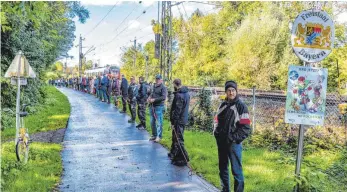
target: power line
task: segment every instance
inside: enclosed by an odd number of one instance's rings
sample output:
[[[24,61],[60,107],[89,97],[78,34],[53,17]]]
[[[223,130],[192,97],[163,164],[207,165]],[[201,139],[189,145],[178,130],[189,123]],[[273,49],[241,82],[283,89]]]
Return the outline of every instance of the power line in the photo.
[[[113,32],[117,31],[124,22],[132,13],[138,6],[135,6],[133,10],[128,14],[126,18],[124,18],[122,22],[113,30]],[[138,5],[138,4],[137,3],[137,5]]]
[[[155,34],[151,32],[151,33],[148,34],[140,37],[139,36],[138,40],[148,36],[151,35]]]
[[[129,28],[131,24],[132,24],[139,19],[142,15],[146,13],[147,10],[153,6],[153,5],[149,7],[140,14],[137,18],[127,25],[127,27],[123,29],[123,30],[116,34],[116,36],[115,36],[108,42],[101,44],[101,47],[105,48],[104,47],[104,46],[109,44],[113,41],[123,32],[128,28]],[[121,23],[118,28],[120,28],[120,26],[123,22],[124,24],[124,22],[135,9],[136,7],[131,11],[131,12]]]
[[[115,7],[118,3],[120,1],[117,1],[116,4],[115,3],[112,7],[107,13],[98,23],[93,29],[92,27],[92,31],[91,29],[87,34],[83,35],[86,37],[88,35],[98,27],[101,23],[109,14]]]
[[[133,21],[132,23],[128,24],[126,28],[125,28],[120,32],[117,34],[116,35],[112,40],[105,44],[108,44],[115,40],[120,34],[130,27],[130,25],[134,23],[136,21],[143,15],[144,15],[149,8],[153,7],[153,3],[152,6],[149,7],[145,10],[134,20]]]
[[[219,6],[223,6],[219,4],[215,4],[207,2],[193,1],[189,1],[187,2],[196,3],[210,5]]]
[[[139,5],[138,3],[132,10],[122,21],[112,32],[113,32],[117,31],[120,27],[132,13],[133,13],[136,8],[138,8],[138,4]],[[106,43],[107,44],[109,44],[105,42],[101,44],[99,44],[100,47],[104,47]]]

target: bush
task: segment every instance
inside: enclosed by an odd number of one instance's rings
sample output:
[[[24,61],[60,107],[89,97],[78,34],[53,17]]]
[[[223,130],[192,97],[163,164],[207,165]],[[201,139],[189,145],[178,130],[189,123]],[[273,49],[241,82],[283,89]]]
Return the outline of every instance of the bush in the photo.
[[[197,99],[198,97],[197,102],[196,104],[190,113],[190,125],[193,129],[206,131],[210,132],[213,128],[213,113],[212,115],[213,107],[212,109],[211,91],[209,90],[205,90],[205,88],[204,88],[198,92]]]

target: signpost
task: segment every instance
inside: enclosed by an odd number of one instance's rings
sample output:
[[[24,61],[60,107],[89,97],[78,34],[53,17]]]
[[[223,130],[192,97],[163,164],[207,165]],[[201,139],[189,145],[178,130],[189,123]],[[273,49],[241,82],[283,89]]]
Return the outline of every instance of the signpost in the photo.
[[[333,48],[334,42],[334,24],[332,20],[326,12],[321,10],[312,9],[301,12],[296,18],[292,27],[291,41],[294,52],[304,63],[305,67],[293,66],[289,66],[288,77],[288,84],[286,104],[285,123],[300,124],[298,140],[298,148],[296,162],[296,168],[295,172],[296,176],[300,176],[301,163],[303,150],[304,130],[306,125],[323,125],[324,119],[326,95],[327,81],[327,69],[317,68],[311,67],[312,63],[320,62],[330,54]],[[295,188],[295,191],[299,191],[298,183]]]
[[[11,84],[13,85],[17,84],[17,88],[16,109],[16,127],[15,144],[15,146],[18,140],[18,135],[20,123],[20,115],[19,117],[20,109],[20,86],[22,85],[26,85],[27,83],[27,78],[35,78],[36,76],[35,72],[32,69],[24,55],[21,51],[19,51],[13,60],[11,64],[6,72],[4,77],[7,78],[11,78]]]

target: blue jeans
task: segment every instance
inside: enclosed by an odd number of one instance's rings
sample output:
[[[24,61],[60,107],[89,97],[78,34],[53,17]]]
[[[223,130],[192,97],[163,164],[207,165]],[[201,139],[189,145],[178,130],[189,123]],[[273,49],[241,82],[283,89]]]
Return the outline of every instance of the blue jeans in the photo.
[[[103,99],[106,103],[106,99],[108,103],[109,102],[110,102],[109,96],[107,92],[107,87],[105,86],[103,86],[101,87],[102,91]]]
[[[149,109],[150,113],[150,120],[152,131],[152,136],[155,137],[159,137],[161,140],[162,136],[163,120],[163,114],[164,106],[154,106],[150,105]]]
[[[219,165],[219,173],[221,181],[222,189],[223,192],[228,192],[230,191],[229,172],[229,160],[231,164],[232,172],[234,179],[234,191],[237,192],[243,192],[244,190],[244,178],[242,168],[242,144],[239,144],[227,142],[227,139],[217,138],[216,137],[218,149]]]

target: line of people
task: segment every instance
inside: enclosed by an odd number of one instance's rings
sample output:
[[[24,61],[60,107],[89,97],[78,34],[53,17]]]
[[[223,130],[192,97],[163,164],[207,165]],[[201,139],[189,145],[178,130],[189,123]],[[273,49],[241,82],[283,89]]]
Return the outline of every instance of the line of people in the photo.
[[[237,82],[228,80],[225,84],[225,90],[226,98],[219,107],[214,119],[214,128],[213,132],[217,143],[219,164],[219,174],[223,191],[230,191],[229,168],[230,163],[234,179],[234,191],[239,192],[244,192],[244,178],[242,168],[242,141],[247,138],[251,131],[248,110],[247,106],[240,100],[237,90]],[[140,122],[136,127],[142,129],[146,129],[146,108],[149,107],[150,121],[152,132],[151,141],[158,142],[163,138],[163,118],[165,110],[164,104],[167,97],[167,89],[163,83],[161,75],[155,75],[156,83],[152,86],[146,83],[143,77],[139,77],[139,84],[137,84],[135,78],[131,76],[130,85],[123,74],[121,79],[113,78],[109,75],[105,74],[97,78],[91,78],[90,82],[90,93],[96,95],[101,101],[110,103],[110,95],[113,95],[115,107],[119,107],[118,97],[121,97],[123,107],[120,112],[126,114],[127,104],[131,114],[130,123],[135,123],[136,113],[136,104],[137,106],[137,112]],[[189,161],[189,157],[184,145],[184,129],[188,122],[188,118],[190,97],[188,88],[182,85],[180,78],[173,81],[174,93],[174,98],[171,105],[170,118],[172,133],[172,143],[170,151],[168,155],[174,165],[181,166],[185,166]],[[81,85],[88,85],[87,81],[82,78]],[[68,84],[71,89],[75,87]]]

